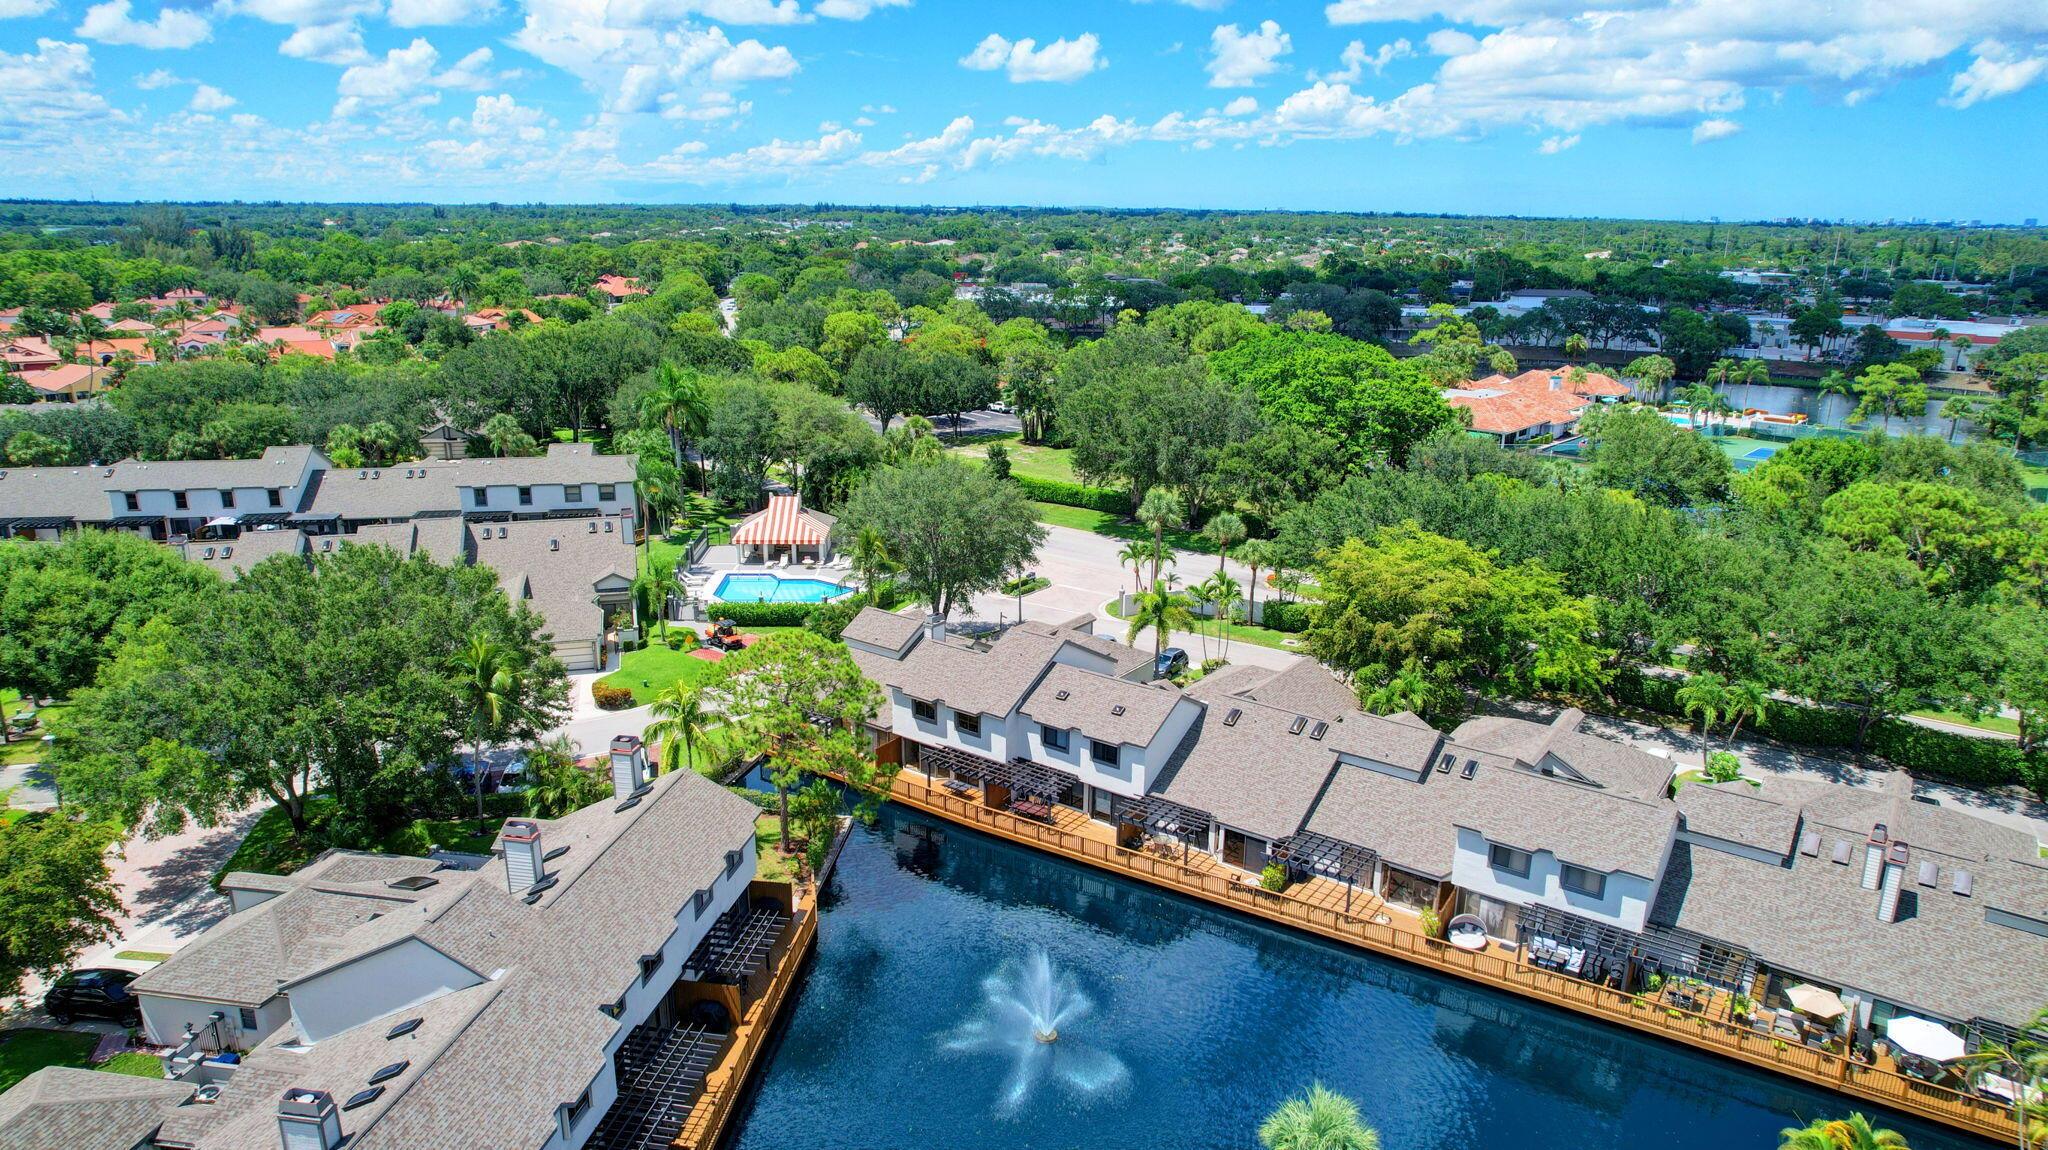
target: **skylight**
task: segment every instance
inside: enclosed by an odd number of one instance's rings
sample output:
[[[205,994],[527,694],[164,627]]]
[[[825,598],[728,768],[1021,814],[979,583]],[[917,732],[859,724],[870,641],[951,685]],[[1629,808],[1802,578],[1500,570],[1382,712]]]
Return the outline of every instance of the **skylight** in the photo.
[[[372,1085],[387,1081],[403,1073],[410,1065],[409,1060],[390,1064],[380,1067],[369,1076],[368,1082]]]
[[[379,1098],[385,1092],[386,1088],[382,1086],[374,1086],[356,1093],[348,1098],[341,1108],[345,1110],[351,1110],[370,1103]]]
[[[399,1038],[414,1033],[423,1025],[423,1018],[415,1017],[403,1021],[395,1025],[388,1031],[386,1036],[387,1040]]]

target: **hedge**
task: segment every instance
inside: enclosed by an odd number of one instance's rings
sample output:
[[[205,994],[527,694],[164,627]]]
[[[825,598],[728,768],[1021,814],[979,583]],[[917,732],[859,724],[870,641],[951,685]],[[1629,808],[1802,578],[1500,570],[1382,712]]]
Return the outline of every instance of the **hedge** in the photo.
[[[1013,474],[1010,478],[1028,498],[1035,501],[1082,508],[1126,517],[1134,512],[1127,493],[1119,490]]]
[[[1260,617],[1262,625],[1273,630],[1288,633],[1300,633],[1308,628],[1310,611],[1314,604],[1301,600],[1286,602],[1267,600],[1260,603]]]
[[[729,619],[739,626],[764,626],[793,627],[802,626],[819,604],[796,602],[739,602],[715,601],[707,606],[707,610],[713,619]]]
[[[1864,750],[1914,774],[1976,787],[2022,784],[2038,794],[2048,793],[2048,753],[2023,754],[2015,741],[1945,731],[1889,717],[1871,726]],[[1854,711],[1775,700],[1753,729],[1782,742],[1815,747],[1854,748],[1859,722]],[[1685,680],[1646,675],[1636,669],[1624,668],[1615,675],[1608,693],[1619,702],[1679,718],[1684,711],[1674,697]]]

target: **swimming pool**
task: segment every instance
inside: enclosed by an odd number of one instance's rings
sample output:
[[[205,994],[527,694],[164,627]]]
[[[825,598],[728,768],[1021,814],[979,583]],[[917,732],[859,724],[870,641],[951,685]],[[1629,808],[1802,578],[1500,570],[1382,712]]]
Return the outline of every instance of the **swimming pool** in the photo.
[[[728,574],[722,578],[713,591],[712,599],[730,602],[777,602],[822,603],[847,593],[849,589],[827,580],[812,578],[787,578],[771,574]]]

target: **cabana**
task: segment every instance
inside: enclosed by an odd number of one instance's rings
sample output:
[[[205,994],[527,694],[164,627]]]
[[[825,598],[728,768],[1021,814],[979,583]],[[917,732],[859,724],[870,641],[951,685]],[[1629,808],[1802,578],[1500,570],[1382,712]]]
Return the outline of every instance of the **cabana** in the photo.
[[[742,521],[734,530],[732,540],[744,559],[767,563],[796,561],[824,565],[831,557],[831,533],[836,517],[803,508],[800,496],[793,494],[770,494],[765,508]]]

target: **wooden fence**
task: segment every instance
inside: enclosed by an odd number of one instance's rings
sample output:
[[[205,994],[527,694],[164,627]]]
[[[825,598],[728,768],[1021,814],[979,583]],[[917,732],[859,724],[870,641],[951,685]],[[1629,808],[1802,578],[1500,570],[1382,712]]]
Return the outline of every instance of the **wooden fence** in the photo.
[[[991,834],[1306,931],[1643,1032],[2008,1143],[2015,1141],[2014,1116],[2005,1105],[1802,1045],[1789,1044],[1764,1033],[1485,952],[1468,952],[1413,932],[1305,902],[1286,893],[1240,884],[1221,876],[1014,816],[929,786],[905,773],[896,775],[892,797],[903,804]]]
[[[712,1150],[717,1146],[749,1082],[755,1062],[775,1024],[786,997],[816,936],[818,914],[814,904],[802,906],[784,948],[773,963],[774,976],[755,1004],[726,1065],[730,1071],[716,1084],[709,1084],[694,1104],[686,1123],[672,1145],[672,1150]]]

